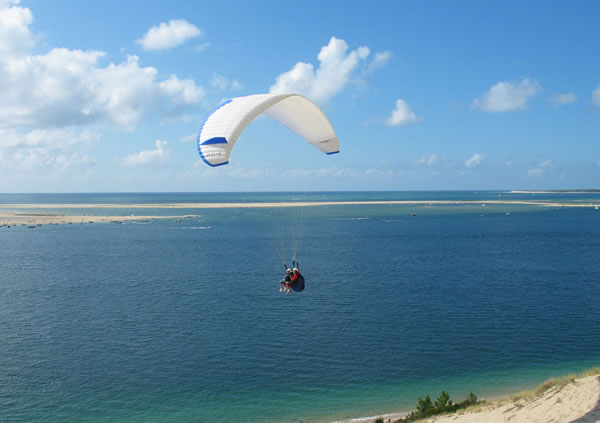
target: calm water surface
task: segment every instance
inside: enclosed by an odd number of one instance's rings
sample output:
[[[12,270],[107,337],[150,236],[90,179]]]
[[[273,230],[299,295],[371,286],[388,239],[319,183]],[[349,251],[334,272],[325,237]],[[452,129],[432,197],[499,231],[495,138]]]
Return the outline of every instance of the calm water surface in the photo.
[[[120,224],[48,225],[35,228],[0,226],[0,409],[1,422],[322,422],[412,409],[418,397],[447,390],[456,401],[472,390],[482,397],[533,386],[550,377],[600,364],[600,212],[592,208],[546,208],[526,206],[377,206],[314,207],[304,211],[302,247],[299,256],[308,286],[302,294],[284,295],[277,290],[283,268],[273,245],[274,215],[262,209],[191,210],[201,217]],[[125,203],[275,201],[291,194],[91,194],[1,195],[0,203]],[[408,193],[303,193],[305,199],[345,200],[382,199],[495,199],[513,195],[496,192]],[[598,201],[598,194],[554,194],[564,201]]]

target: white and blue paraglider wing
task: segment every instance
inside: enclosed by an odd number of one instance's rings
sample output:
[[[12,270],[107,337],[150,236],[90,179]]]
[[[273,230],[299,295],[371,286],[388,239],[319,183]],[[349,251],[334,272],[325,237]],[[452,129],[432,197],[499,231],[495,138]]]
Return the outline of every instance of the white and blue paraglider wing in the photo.
[[[328,119],[318,106],[303,96],[296,94],[257,94],[232,99],[223,103],[206,119],[199,132],[197,140],[197,145],[200,156],[209,166],[220,166],[228,163],[231,152],[236,141],[247,126],[260,114],[265,114],[284,125],[326,154],[338,153],[340,149],[338,140],[334,130]]]

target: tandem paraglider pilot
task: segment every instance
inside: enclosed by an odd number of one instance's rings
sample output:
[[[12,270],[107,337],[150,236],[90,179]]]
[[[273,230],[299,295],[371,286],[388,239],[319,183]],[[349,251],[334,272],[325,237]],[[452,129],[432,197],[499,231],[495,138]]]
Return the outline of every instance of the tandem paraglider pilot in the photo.
[[[287,267],[285,277],[280,283],[280,292],[286,291],[289,294],[292,290],[296,292],[300,292],[304,290],[305,284],[305,280],[298,267],[296,267],[292,270]]]

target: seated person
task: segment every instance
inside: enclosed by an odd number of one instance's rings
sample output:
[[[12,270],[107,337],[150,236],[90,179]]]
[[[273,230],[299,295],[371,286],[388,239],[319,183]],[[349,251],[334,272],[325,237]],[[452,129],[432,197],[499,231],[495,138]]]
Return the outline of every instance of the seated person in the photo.
[[[293,274],[292,270],[290,268],[286,268],[286,273],[283,280],[281,281],[280,282],[280,292],[282,292],[287,289],[286,285],[289,283],[291,283],[291,279]]]

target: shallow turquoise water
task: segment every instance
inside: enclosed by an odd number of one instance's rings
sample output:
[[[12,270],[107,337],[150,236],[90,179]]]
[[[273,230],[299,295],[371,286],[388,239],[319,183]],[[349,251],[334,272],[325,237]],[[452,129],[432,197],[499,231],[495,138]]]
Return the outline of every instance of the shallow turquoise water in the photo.
[[[311,208],[304,215],[304,235],[299,257],[308,284],[303,294],[285,295],[277,291],[282,268],[271,241],[272,216],[263,209],[206,210],[200,218],[125,224],[51,225],[30,229],[24,227],[0,228],[0,305],[0,421],[7,422],[233,422],[319,422],[412,409],[418,397],[447,390],[456,401],[472,390],[484,397],[533,386],[548,378],[600,364],[600,261],[600,212],[593,209],[549,209],[527,206],[380,206],[327,206]],[[93,194],[1,195],[1,203],[28,202],[53,203],[273,201],[288,194]],[[499,192],[453,193],[322,193],[305,195],[330,200],[394,199],[496,199]],[[569,201],[597,201],[596,194],[553,194]]]

